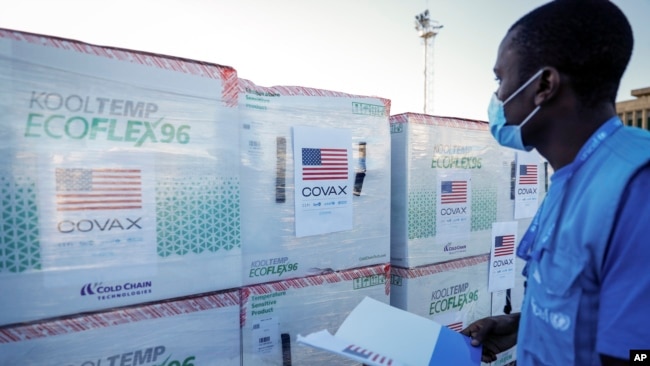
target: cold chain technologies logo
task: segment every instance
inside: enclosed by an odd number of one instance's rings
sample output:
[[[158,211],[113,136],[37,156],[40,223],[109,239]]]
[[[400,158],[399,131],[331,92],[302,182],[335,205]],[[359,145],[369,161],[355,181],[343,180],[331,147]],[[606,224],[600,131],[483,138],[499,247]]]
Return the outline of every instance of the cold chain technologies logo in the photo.
[[[90,283],[83,285],[80,291],[80,296],[96,296],[98,301],[103,301],[136,296],[140,296],[152,293],[152,281],[142,281],[140,282],[125,282],[120,284],[108,285],[104,285],[102,282]]]
[[[156,366],[195,366],[196,356],[186,356],[178,358],[173,356],[170,352],[165,358],[166,351],[166,347],[160,344],[159,346],[151,347],[133,351],[120,353],[105,357],[85,361],[81,363],[67,363],[66,366],[137,366],[141,365]]]
[[[467,248],[467,246],[462,244],[458,245],[454,245],[450,242],[449,242],[443,247],[444,252],[446,252],[450,254],[452,254],[460,252],[465,252]]]
[[[28,106],[30,112],[27,117],[24,136],[28,138],[38,138],[84,140],[94,141],[99,140],[128,143],[138,148],[146,143],[166,143],[189,144],[191,125],[165,122],[165,117],[156,115],[160,108],[156,103],[96,96],[84,96],[75,94],[65,95],[54,92],[32,91]]]

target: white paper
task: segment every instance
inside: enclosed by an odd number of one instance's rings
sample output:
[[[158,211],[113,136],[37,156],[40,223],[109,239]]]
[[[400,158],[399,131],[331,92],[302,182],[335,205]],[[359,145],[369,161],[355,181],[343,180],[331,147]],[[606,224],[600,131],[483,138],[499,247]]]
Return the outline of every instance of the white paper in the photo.
[[[352,204],[353,176],[350,163],[352,159],[352,141],[351,130],[347,129],[324,128],[301,126],[295,126],[293,130],[293,145],[295,177],[295,220],[296,236],[300,237],[316,235],[353,229],[353,208]]]
[[[539,203],[538,197],[540,189],[539,185],[540,163],[540,158],[538,154],[534,152],[517,152],[516,161],[516,175],[514,219],[530,218],[534,216],[537,210]]]
[[[323,350],[339,354],[350,359],[361,362],[365,365],[376,365],[405,366],[408,364],[393,360],[391,357],[377,353],[361,347],[331,334],[326,330],[322,330],[311,334],[305,337],[298,335],[298,342],[307,345]]]
[[[488,290],[491,292],[513,288],[515,284],[515,250],[517,243],[517,235],[518,221],[512,221],[510,222],[501,222],[493,223],[492,230],[492,243],[490,265]]]
[[[436,218],[436,237],[438,242],[446,244],[449,243],[455,244],[460,241],[469,241],[471,228],[471,175],[469,171],[463,170],[453,170],[440,174],[437,179]]]
[[[348,358],[361,361],[368,365],[407,365],[480,365],[481,348],[469,346],[469,338],[422,317],[385,304],[371,298],[366,297],[348,316],[334,336],[324,331],[313,333],[304,337],[298,334],[298,342],[335,353]]]

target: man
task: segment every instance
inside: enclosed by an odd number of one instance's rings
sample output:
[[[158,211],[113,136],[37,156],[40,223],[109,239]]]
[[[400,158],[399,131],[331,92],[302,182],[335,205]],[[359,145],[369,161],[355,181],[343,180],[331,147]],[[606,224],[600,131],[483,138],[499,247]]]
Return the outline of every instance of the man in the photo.
[[[502,145],[523,150],[537,149],[554,168],[550,189],[528,231],[519,244],[517,254],[528,261],[524,271],[527,282],[521,313],[480,319],[461,332],[471,337],[473,345],[483,344],[483,362],[496,360],[496,354],[517,345],[517,365],[628,365],[629,349],[650,349],[650,236],[650,134],[640,129],[624,127],[615,112],[615,99],[621,77],[631,56],[633,41],[631,28],[624,14],[611,2],[604,0],[557,0],[539,7],[523,17],[510,28],[499,47],[494,71],[500,84],[490,104],[489,115],[491,132]]]

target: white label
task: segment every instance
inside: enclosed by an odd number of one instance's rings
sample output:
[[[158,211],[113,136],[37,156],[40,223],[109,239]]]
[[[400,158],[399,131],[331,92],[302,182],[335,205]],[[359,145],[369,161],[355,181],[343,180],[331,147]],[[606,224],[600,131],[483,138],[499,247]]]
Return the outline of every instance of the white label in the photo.
[[[260,355],[268,355],[277,353],[281,349],[278,319],[273,317],[265,318],[254,320],[252,324],[252,338],[253,352]]]

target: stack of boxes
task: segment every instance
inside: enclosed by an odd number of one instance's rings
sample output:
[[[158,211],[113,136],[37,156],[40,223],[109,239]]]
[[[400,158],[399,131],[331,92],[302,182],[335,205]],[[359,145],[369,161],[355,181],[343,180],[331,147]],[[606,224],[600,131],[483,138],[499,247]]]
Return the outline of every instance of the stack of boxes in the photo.
[[[253,365],[328,365],[345,363],[340,357],[295,343],[296,337],[325,329],[333,334],[352,309],[367,296],[460,330],[473,321],[520,305],[524,285],[518,258],[516,283],[510,291],[488,292],[488,280],[493,222],[518,221],[519,239],[531,218],[514,218],[518,159],[512,151],[498,147],[484,122],[407,113],[390,117],[390,100],[295,86],[263,87],[238,77],[234,68],[202,62],[87,44],[71,40],[0,29],[0,139],[0,216],[0,290],[7,301],[0,302],[0,364],[24,363],[86,365],[186,364]],[[539,173],[539,201],[547,174]]]
[[[507,211],[514,214],[514,219],[517,223],[516,243],[519,242],[532,222],[532,208],[536,208],[543,200],[548,190],[549,177],[553,174],[551,168],[536,151],[528,153],[517,152],[511,164],[512,177],[511,188],[511,200],[505,207]],[[514,258],[515,267],[514,286],[507,290],[496,291],[492,293],[492,315],[500,315],[520,312],[523,300],[526,278],[521,274],[526,262],[518,257]],[[493,366],[516,365],[516,360],[516,346],[498,355],[498,359],[491,364]],[[536,165],[537,176],[535,184],[520,184],[526,178],[522,178],[522,165],[532,164]],[[531,207],[517,207],[517,200],[522,206],[530,204]]]
[[[0,325],[7,336],[1,339],[0,365],[24,358],[24,350],[43,349],[28,356],[37,364],[80,364],[114,356],[162,361],[195,354],[197,364],[225,356],[223,364],[239,364],[239,353],[231,352],[239,346],[238,318],[241,259],[238,145],[237,73],[228,67],[132,51],[90,45],[74,41],[0,29],[0,127],[0,191],[2,227],[0,238]],[[95,351],[87,342],[93,338],[102,343]],[[141,337],[135,343],[119,334]],[[183,342],[196,345],[189,348],[175,348]],[[199,297],[171,302],[166,301],[188,296]],[[144,303],[155,303],[147,307],[137,307]]]
[[[515,202],[519,193],[528,195],[524,203],[533,209],[543,197],[544,164],[536,153],[515,154],[514,150],[500,147],[489,133],[487,122],[408,113],[391,116],[392,156],[391,259],[392,267],[391,305],[433,320],[456,330],[461,330],[474,321],[487,316],[518,311],[523,294],[522,260],[515,258],[514,245],[529,226],[530,220],[524,212],[516,214]],[[514,237],[506,258],[514,260],[514,279],[508,291],[490,291],[488,278],[494,266],[492,248],[499,239],[493,232],[494,223],[515,223]],[[528,172],[535,172],[533,189],[517,191],[522,177],[519,165],[535,165]]]
[[[0,29],[2,120],[3,145],[0,172],[3,229],[0,241],[0,288],[8,300],[0,303],[0,364],[27,359],[34,363],[109,364],[241,364],[271,364],[292,363],[332,364],[333,355],[292,344],[298,334],[327,328],[332,332],[365,295],[389,303],[390,207],[390,136],[388,126],[389,100],[300,87],[262,87],[238,78],[234,68]],[[325,168],[328,148],[343,150],[343,176],[310,179],[311,170]]]
[[[391,305],[439,322],[459,331],[474,320],[490,315],[491,305],[487,279],[492,223],[499,219],[498,201],[509,194],[509,155],[497,145],[487,131],[487,126],[484,122],[409,113],[391,116],[392,160],[391,261],[393,265]]]
[[[242,352],[244,364],[257,365],[331,365],[346,362],[339,357],[326,352],[295,344],[296,337],[324,329],[334,333],[345,318],[366,295],[389,304],[390,208],[390,166],[389,100],[309,88],[287,86],[263,87],[240,78],[241,171],[242,193],[241,201],[243,270],[242,306]],[[328,160],[329,149],[338,149],[337,161]],[[330,162],[341,170],[325,170]]]

